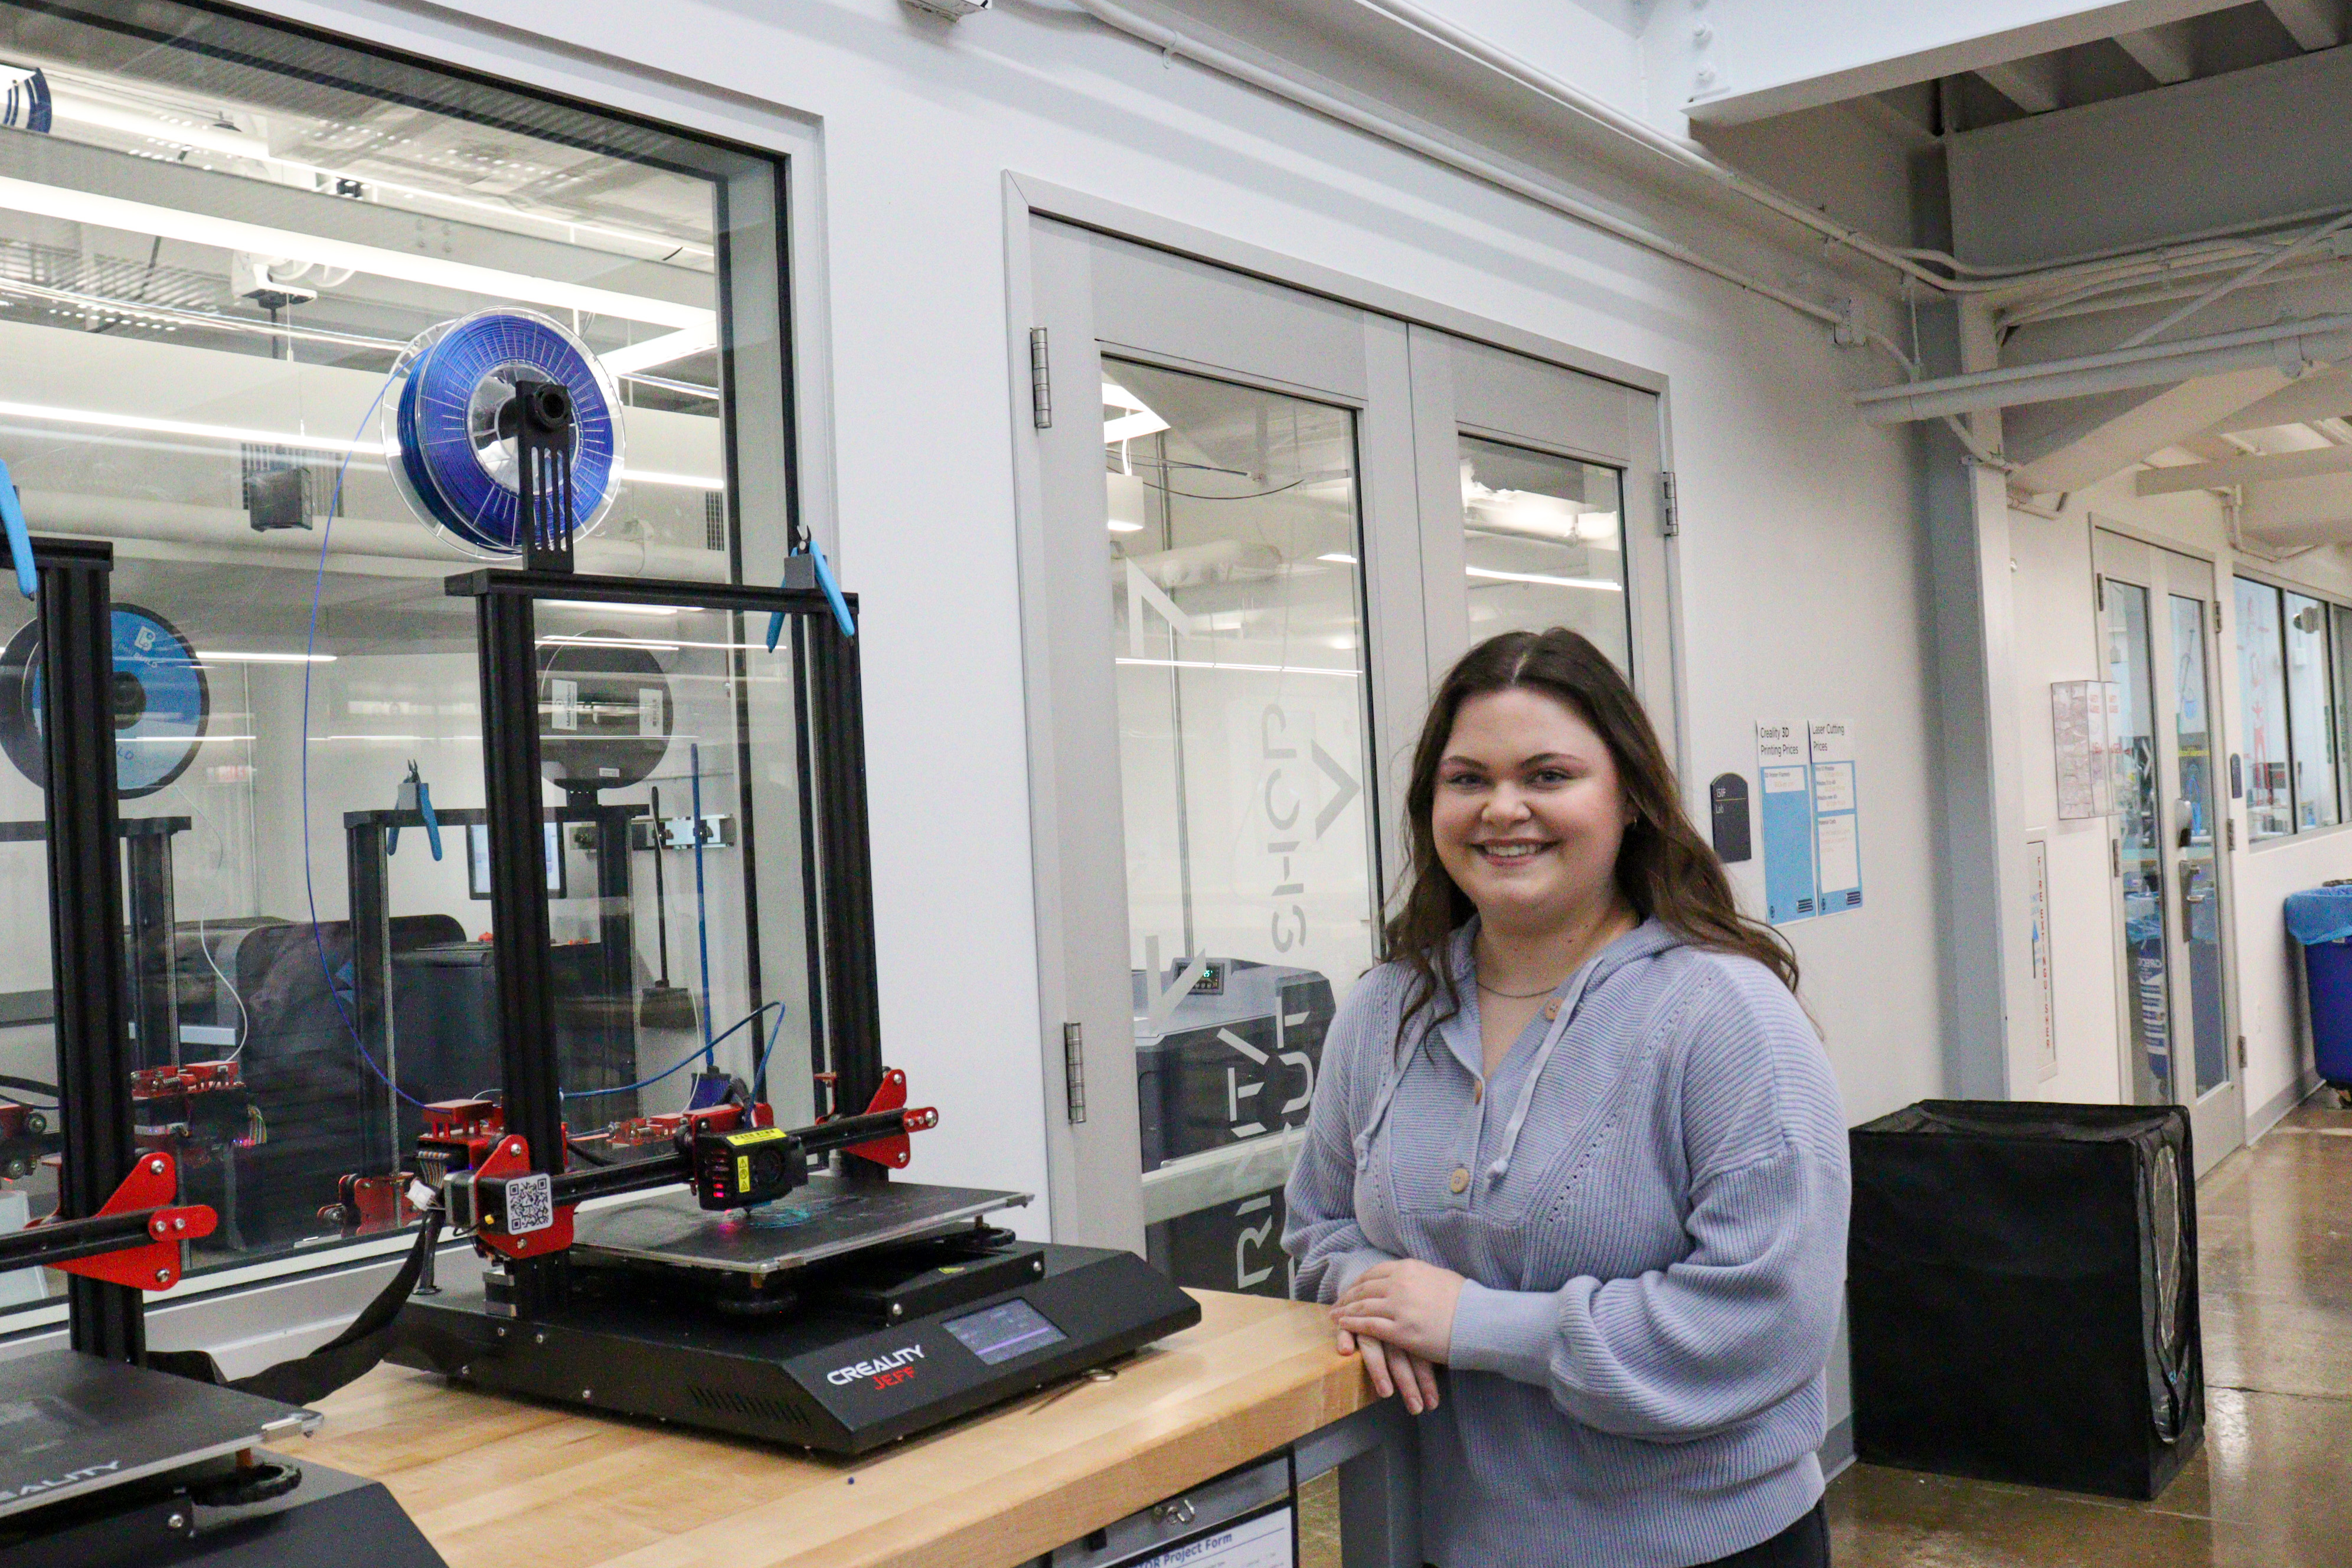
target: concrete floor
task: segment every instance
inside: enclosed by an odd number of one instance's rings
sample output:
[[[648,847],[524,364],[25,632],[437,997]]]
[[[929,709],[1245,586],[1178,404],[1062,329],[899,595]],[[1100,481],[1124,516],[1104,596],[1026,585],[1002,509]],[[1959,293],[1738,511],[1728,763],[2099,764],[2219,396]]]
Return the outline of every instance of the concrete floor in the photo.
[[[2208,1388],[2204,1447],[2159,1499],[2141,1504],[1854,1464],[1833,1481],[1828,1495],[1836,1568],[2168,1568],[2197,1563],[2249,1568],[2346,1568],[2352,1563],[2352,1116],[2324,1095],[2296,1110],[2255,1146],[2232,1153],[2199,1187],[2203,1342]],[[1301,1489],[1301,1568],[1339,1568],[1336,1485],[1331,1478]]]
[[[2275,1568],[2340,1568],[2352,1563],[2352,1114],[2308,1101],[2253,1147],[2232,1153],[2199,1185],[2203,1340],[2208,1392],[2204,1448],[2158,1499],[2141,1504],[1854,1465],[1832,1482],[1829,1501],[1837,1568],[2165,1568],[2189,1563]]]

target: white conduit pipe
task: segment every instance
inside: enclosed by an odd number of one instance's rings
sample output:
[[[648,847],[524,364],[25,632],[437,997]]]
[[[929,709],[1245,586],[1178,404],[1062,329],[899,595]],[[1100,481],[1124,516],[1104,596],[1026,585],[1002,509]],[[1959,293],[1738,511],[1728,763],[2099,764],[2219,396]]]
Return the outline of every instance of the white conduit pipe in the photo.
[[[1840,331],[1853,331],[1855,326],[1843,313],[1738,271],[1683,245],[1479,156],[1380,117],[1348,101],[1146,18],[1109,0],[1073,0],[1077,6],[1105,25],[1171,55],[1177,55],[1549,208],[1649,251],[1717,278]],[[1875,330],[1861,329],[1862,339],[1887,354],[1911,376],[1917,367],[1898,345]]]
[[[1926,381],[1855,395],[1854,404],[1868,424],[1892,425],[2140,386],[2156,385],[2234,370],[2272,366],[2292,378],[2313,367],[2352,357],[2352,313],[2341,313],[2270,327]]]
[[[1552,100],[1600,126],[1691,170],[1723,184],[1784,217],[1938,291],[2002,287],[2006,284],[1958,284],[1912,258],[1916,255],[1958,267],[1957,259],[1935,251],[1902,252],[1724,165],[1699,145],[1678,139],[1616,109],[1409,0],[1356,0],[1357,4],[1412,27]]]

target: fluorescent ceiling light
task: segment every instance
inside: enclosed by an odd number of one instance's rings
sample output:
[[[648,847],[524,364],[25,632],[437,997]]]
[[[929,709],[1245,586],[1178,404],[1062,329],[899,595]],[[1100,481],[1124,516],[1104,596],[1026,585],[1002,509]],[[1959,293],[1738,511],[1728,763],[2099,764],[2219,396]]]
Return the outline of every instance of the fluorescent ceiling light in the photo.
[[[655,652],[675,653],[685,647],[738,651],[769,652],[764,642],[746,643],[700,641],[687,639],[648,640],[592,635],[558,635],[538,638],[537,646],[547,647],[625,647]]]
[[[226,650],[195,650],[195,659],[206,663],[260,663],[320,664],[335,662],[338,656],[331,654]]]
[[[368,186],[463,209],[544,225],[573,234],[600,235],[649,247],[667,247],[708,257],[712,247],[648,232],[636,232],[412,185],[370,174],[310,163],[275,154],[264,140],[228,128],[201,125],[160,110],[148,113],[115,108],[70,92],[52,92],[52,113],[55,119],[90,125],[161,142],[253,161],[331,181],[355,180]]]
[[[1339,552],[1330,552],[1318,555],[1316,559],[1322,562],[1352,565],[1358,564],[1357,558],[1349,554]]]
[[[1568,577],[1494,570],[1468,565],[1465,568],[1466,576],[1481,579],[1600,590],[1623,593],[1623,584],[1604,579]]]
[[[627,616],[673,616],[680,613],[679,607],[591,601],[551,600],[543,601],[548,606],[590,612],[608,612]]]
[[[1113,519],[1108,521],[1107,527],[1109,531],[1123,533],[1140,531],[1144,529],[1144,524]]]
[[[708,309],[416,253],[397,250],[15,178],[0,177],[0,208],[222,248],[334,267],[501,300],[559,307],[683,329],[709,330],[714,312]]]
[[[721,478],[655,471],[624,466],[615,469],[615,478],[622,482],[667,486],[723,492],[727,482]]]
[[[667,363],[718,347],[717,321],[714,314],[700,326],[684,329],[607,352],[599,356],[605,368],[616,376],[624,376]]]
[[[1302,667],[1246,663],[1229,663],[1192,660],[1120,657],[1114,659],[1117,665],[1191,669],[1260,673],[1321,675],[1354,679],[1360,673],[1356,669],[1321,667]]]
[[[198,742],[251,742],[257,739],[252,735],[230,734],[202,734],[193,737],[183,735],[163,735],[152,736],[121,735],[116,738],[116,744],[146,743],[184,745],[192,739]]]
[[[359,440],[92,410],[83,410],[0,401],[0,416],[181,436],[212,439],[379,457],[391,456],[380,440]],[[726,488],[723,478],[673,473],[624,467],[616,470],[616,479],[627,482],[720,491]]]

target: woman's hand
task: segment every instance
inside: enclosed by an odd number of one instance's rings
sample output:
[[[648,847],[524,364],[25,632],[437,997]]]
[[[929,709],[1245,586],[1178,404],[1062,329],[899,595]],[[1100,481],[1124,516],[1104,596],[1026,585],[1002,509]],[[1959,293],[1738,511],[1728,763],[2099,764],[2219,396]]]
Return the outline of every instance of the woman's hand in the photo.
[[[1409,1411],[1416,1415],[1436,1408],[1440,1399],[1433,1363],[1370,1337],[1360,1338],[1341,1328],[1337,1334],[1339,1353],[1360,1353],[1378,1394],[1383,1398],[1401,1394]]]
[[[1385,1352],[1380,1360],[1393,1364],[1401,1356],[1424,1370],[1447,1360],[1455,1306],[1465,1279],[1458,1274],[1415,1259],[1383,1262],[1365,1271],[1341,1294],[1332,1310],[1333,1321],[1341,1332],[1343,1352],[1349,1335],[1360,1341],[1369,1371],[1376,1368],[1373,1346]],[[1381,1387],[1383,1366],[1374,1371],[1374,1384],[1385,1395],[1390,1390]],[[1429,1405],[1435,1405],[1433,1377],[1426,1384]]]

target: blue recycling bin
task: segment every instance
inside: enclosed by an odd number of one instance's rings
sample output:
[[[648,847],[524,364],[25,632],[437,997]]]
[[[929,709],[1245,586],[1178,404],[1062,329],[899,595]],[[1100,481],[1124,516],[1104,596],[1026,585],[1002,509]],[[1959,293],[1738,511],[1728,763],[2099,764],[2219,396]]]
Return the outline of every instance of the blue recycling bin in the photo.
[[[2323,1080],[2339,1089],[2352,1089],[2352,885],[2331,885],[2291,894],[2284,902],[2289,934],[2304,948],[2308,1001],[2316,1071]]]

